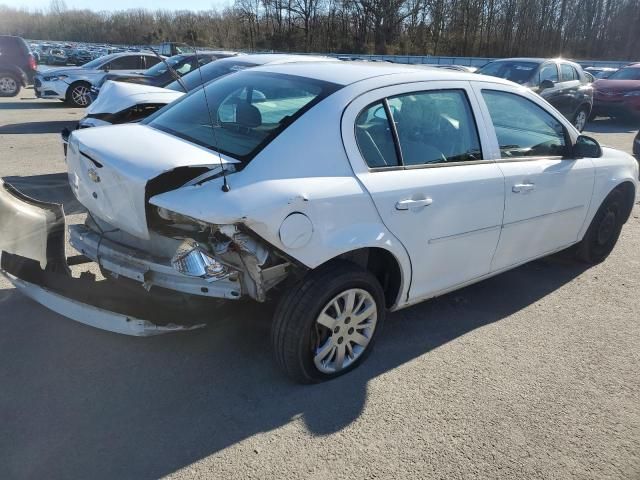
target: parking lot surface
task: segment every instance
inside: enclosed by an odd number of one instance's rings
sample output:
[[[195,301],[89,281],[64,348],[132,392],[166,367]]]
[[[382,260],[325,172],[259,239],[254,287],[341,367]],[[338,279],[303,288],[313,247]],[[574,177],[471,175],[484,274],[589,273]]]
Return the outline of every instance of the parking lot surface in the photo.
[[[640,473],[640,208],[637,204],[613,254],[601,265],[588,269],[559,257],[538,261],[464,289],[391,315],[372,355],[358,370],[331,382],[310,387],[291,384],[274,366],[269,343],[270,309],[248,304],[208,312],[212,323],[204,330],[150,338],[133,338],[100,331],[63,318],[17,293],[4,278],[0,284],[0,479],[132,478],[351,478],[461,478],[639,479]],[[63,201],[68,213],[82,215],[68,188],[58,131],[80,118],[82,110],[66,108],[62,102],[35,100],[32,90],[24,90],[18,98],[0,99],[0,175],[38,198]],[[599,118],[584,131],[605,144],[630,152],[636,128]]]

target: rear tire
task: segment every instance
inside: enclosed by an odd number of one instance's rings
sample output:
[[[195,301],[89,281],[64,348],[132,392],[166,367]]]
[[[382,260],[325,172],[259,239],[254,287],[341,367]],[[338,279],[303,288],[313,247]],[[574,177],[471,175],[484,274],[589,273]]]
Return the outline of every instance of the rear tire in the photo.
[[[364,361],[371,351],[384,322],[385,314],[384,293],[378,281],[369,271],[349,262],[335,262],[310,273],[301,281],[291,287],[279,301],[274,317],[271,335],[272,345],[278,366],[293,380],[300,383],[314,383],[331,379],[351,371]]]
[[[596,213],[583,239],[577,246],[576,252],[577,258],[583,262],[594,265],[602,262],[607,258],[615,246],[621,232],[624,223],[625,201],[623,193],[618,189],[614,189],[606,198]]]
[[[77,82],[69,86],[66,96],[66,103],[73,107],[82,108],[87,107],[91,103],[90,92],[90,84],[86,82]]]
[[[6,73],[0,73],[0,97],[13,97],[17,96],[20,91],[21,87],[20,81],[13,75]]]

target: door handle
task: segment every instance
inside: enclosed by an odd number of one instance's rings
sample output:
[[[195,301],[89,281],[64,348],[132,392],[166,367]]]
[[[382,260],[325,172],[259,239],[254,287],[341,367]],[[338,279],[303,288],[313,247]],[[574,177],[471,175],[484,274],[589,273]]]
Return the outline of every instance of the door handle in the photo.
[[[520,184],[517,184],[513,185],[512,190],[513,193],[529,192],[534,190],[535,188],[535,184],[531,183],[524,183]]]
[[[431,205],[433,201],[431,198],[427,198],[423,199],[418,199],[416,200],[412,199],[408,199],[396,202],[396,210],[408,210],[411,208],[423,207]]]

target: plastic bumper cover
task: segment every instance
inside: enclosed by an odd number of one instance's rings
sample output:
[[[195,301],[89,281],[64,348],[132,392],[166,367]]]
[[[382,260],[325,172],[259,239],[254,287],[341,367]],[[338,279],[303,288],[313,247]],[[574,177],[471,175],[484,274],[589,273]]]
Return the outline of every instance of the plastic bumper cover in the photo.
[[[117,333],[140,336],[187,330],[202,327],[211,311],[210,299],[205,317],[197,314],[202,311],[202,304],[195,300],[186,303],[184,298],[164,294],[154,295],[142,289],[134,291],[111,282],[97,281],[93,274],[83,274],[78,278],[72,276],[69,265],[89,262],[83,256],[66,258],[65,251],[65,223],[62,205],[43,202],[25,196],[0,180],[0,271],[18,290],[42,305],[60,314],[84,324]],[[151,313],[153,321],[144,318]],[[180,325],[175,323],[175,319],[180,319]]]

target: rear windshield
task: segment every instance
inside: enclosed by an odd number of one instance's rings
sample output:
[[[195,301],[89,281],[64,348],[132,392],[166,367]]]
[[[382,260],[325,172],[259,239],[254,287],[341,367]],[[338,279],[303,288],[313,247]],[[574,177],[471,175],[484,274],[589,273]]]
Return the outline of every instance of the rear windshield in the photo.
[[[273,139],[311,107],[338,89],[339,85],[307,78],[273,73],[245,71],[222,78],[194,91],[169,107],[148,118],[144,123],[158,129],[242,161],[249,161]]]
[[[608,79],[613,80],[640,80],[640,67],[626,67],[628,68],[623,68],[615,72],[608,77]]]
[[[539,65],[540,63],[519,61],[495,61],[497,62],[492,62],[479,69],[476,73],[502,78],[521,84],[526,82],[531,79],[533,73]]]
[[[232,72],[240,71],[244,69],[256,66],[256,64],[240,61],[225,60],[210,63],[197,70],[190,72],[181,79],[188,92],[203,84]],[[178,81],[173,81],[165,87],[177,91],[184,92],[183,88]]]

